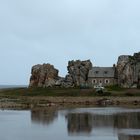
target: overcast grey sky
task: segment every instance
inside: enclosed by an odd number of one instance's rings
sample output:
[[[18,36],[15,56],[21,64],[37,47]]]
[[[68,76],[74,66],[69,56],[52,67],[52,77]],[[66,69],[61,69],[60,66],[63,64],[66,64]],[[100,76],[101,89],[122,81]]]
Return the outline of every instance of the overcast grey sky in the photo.
[[[0,0],[0,71],[0,84],[28,84],[32,65],[40,63],[50,63],[60,70],[60,75],[64,76],[68,70],[66,68],[68,60],[77,59],[85,60],[86,59],[90,59],[94,66],[110,66],[117,61],[118,56],[124,54],[131,54],[140,51],[140,0]]]

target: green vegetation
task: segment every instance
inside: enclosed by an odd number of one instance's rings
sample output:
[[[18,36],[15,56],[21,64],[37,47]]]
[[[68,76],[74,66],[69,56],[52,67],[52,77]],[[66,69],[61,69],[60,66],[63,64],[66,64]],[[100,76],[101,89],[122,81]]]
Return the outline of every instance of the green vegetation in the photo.
[[[75,96],[73,97],[80,96],[93,96],[94,90],[92,89],[88,89],[72,88],[67,88],[69,89],[63,88],[28,88],[30,89],[24,88],[18,88],[16,89],[11,89],[1,90],[0,92],[0,96],[24,96],[22,97],[31,96],[53,96],[51,97],[55,96],[53,97],[60,96]]]
[[[7,97],[13,98],[22,97],[28,97],[47,96],[58,97],[62,96],[67,97],[77,97],[94,96],[127,96],[140,96],[140,89],[124,89],[117,86],[108,86],[110,87],[106,87],[105,90],[97,92],[93,89],[81,89],[77,87],[77,88],[44,88],[24,88],[8,89],[0,90],[0,98]]]
[[[110,86],[106,86],[105,88],[109,91],[119,91],[117,92],[121,91],[124,91],[126,89],[124,88],[123,88],[117,85],[114,85]]]
[[[97,91],[95,95],[98,96],[113,96],[111,95],[112,93],[108,91],[99,90],[101,91]]]
[[[117,91],[116,88],[109,87],[112,90],[105,89],[96,91],[95,89],[80,89],[80,86],[76,88],[30,88],[2,89],[0,91],[0,108],[17,108],[21,109],[21,108],[25,109],[39,107],[45,107],[67,105],[97,105],[99,100],[104,99],[108,99],[112,101],[112,103],[117,104],[136,104],[140,103],[136,100],[139,100],[140,93],[140,89],[125,89]],[[127,98],[130,97],[132,98]]]

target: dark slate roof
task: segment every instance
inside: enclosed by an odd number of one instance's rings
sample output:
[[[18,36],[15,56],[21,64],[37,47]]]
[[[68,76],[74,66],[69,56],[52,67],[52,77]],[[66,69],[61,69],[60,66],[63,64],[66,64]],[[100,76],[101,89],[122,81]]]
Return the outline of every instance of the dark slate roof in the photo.
[[[88,77],[101,78],[114,78],[115,70],[113,67],[93,67],[89,72]]]

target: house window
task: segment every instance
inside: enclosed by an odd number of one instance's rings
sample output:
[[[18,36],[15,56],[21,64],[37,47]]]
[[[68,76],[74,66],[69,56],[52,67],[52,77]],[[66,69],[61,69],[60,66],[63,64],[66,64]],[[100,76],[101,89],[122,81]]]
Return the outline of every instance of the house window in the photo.
[[[110,81],[107,79],[105,79],[105,84],[109,84]]]
[[[97,82],[96,78],[95,80],[94,78],[92,81],[93,84],[96,84]]]
[[[102,80],[100,80],[99,83],[102,83]]]
[[[100,71],[95,71],[96,74],[100,73],[98,72]]]
[[[107,74],[108,72],[109,71],[104,71],[104,74]]]

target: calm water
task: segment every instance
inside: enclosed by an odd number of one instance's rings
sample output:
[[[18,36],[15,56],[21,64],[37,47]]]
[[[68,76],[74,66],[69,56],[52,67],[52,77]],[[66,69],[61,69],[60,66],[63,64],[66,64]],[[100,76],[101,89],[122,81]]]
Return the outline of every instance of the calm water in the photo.
[[[25,85],[0,85],[0,89],[15,88],[23,88],[24,86],[24,88],[29,86]]]
[[[22,111],[10,111],[8,110],[0,111],[0,140],[59,140],[57,139],[64,140],[140,140],[140,109],[116,108],[108,107],[110,108],[80,108],[72,109],[58,110],[54,108],[40,110]]]

